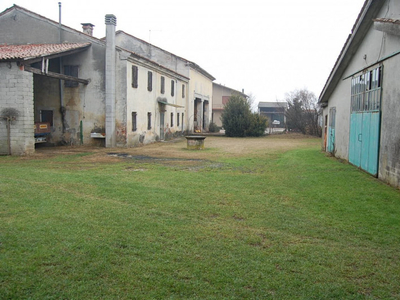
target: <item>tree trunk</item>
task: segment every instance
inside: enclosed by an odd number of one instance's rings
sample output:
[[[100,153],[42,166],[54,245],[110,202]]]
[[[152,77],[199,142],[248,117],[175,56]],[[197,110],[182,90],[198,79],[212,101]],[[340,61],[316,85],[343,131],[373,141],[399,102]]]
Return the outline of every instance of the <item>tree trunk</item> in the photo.
[[[10,130],[11,122],[11,118],[8,117],[7,120],[7,134],[8,150],[8,155],[11,155],[11,135]]]

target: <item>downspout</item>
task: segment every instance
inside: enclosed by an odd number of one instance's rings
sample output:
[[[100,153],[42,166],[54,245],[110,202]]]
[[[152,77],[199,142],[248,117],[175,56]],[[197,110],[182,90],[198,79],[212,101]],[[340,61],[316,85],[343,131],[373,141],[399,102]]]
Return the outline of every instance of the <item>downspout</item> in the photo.
[[[65,133],[65,118],[66,110],[64,106],[63,96],[64,92],[63,85],[63,81],[61,78],[59,81],[60,90],[59,88],[60,96],[60,109],[62,125],[62,132]],[[61,13],[61,2],[58,2],[59,8],[59,42],[61,45],[62,41],[62,32]],[[60,75],[62,72],[63,63],[62,61],[62,57],[60,57],[59,60],[59,69]]]

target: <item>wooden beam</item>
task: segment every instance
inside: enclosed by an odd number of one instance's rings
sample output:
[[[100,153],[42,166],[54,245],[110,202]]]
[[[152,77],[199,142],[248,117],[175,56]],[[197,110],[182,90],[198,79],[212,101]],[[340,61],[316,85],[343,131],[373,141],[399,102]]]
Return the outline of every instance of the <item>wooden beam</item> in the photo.
[[[24,65],[24,70],[32,73],[36,74],[53,78],[71,81],[78,82],[87,85],[89,84],[90,80],[84,79],[79,78],[62,74],[47,71],[47,73],[42,72],[42,70],[35,68],[34,68],[30,66]]]

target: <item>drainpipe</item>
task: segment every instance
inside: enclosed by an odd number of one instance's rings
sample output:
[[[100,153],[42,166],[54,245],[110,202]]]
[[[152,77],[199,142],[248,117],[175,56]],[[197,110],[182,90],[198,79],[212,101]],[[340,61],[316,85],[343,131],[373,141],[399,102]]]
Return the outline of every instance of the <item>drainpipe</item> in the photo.
[[[66,110],[64,106],[63,95],[64,91],[63,86],[63,80],[60,79],[59,81],[60,91],[60,109],[62,125],[62,132],[65,133],[65,116]],[[61,2],[58,3],[59,7],[59,42],[61,45],[62,41],[62,32],[61,13]],[[62,72],[63,63],[62,61],[62,57],[60,57],[59,60],[59,68],[61,74]]]
[[[116,17],[110,13],[105,16],[106,32],[105,74],[106,109],[105,114],[106,114],[105,127],[106,138],[105,139],[105,147],[116,147],[116,112],[115,114],[116,106],[115,100],[116,88],[115,78],[116,74],[116,54],[115,39]]]

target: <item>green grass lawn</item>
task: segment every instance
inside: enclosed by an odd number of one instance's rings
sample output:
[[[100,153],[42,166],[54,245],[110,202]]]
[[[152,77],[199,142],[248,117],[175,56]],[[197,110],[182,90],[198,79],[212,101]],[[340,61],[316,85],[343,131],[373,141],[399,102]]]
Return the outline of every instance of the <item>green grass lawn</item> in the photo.
[[[254,151],[245,156],[213,156],[218,151],[208,150],[209,160],[184,164],[123,158],[108,162],[94,162],[89,159],[94,153],[66,154],[44,158],[0,157],[0,299],[376,299],[400,299],[400,192],[354,167],[320,153],[320,140],[308,140],[303,146],[287,151]],[[273,143],[274,139],[267,139],[265,143]]]

